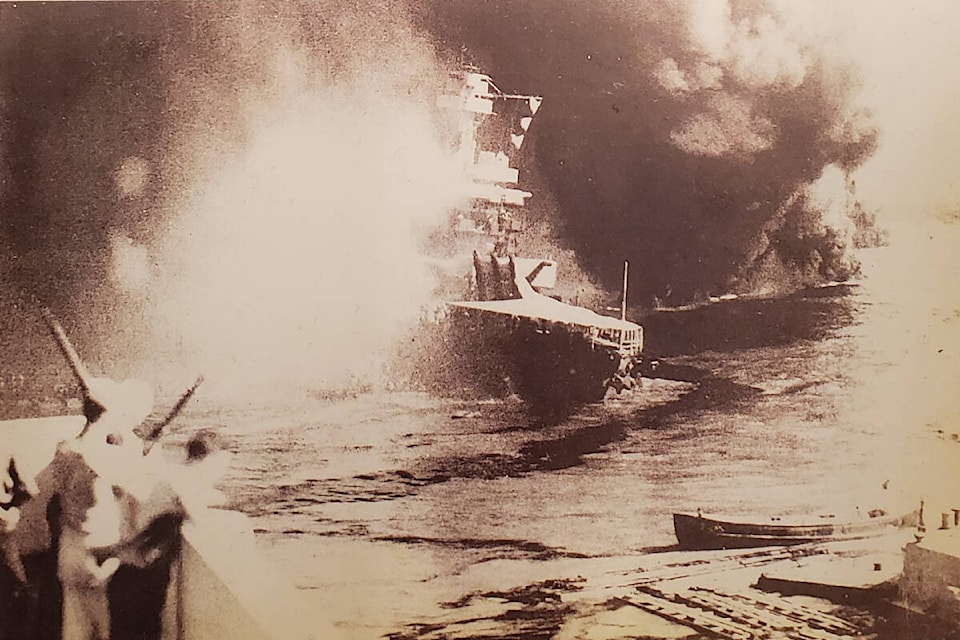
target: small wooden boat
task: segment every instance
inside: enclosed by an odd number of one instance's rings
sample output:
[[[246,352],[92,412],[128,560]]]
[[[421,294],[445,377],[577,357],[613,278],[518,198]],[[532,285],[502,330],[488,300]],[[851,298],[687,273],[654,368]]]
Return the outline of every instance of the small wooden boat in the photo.
[[[873,510],[864,518],[849,520],[838,520],[832,515],[801,521],[791,518],[773,517],[766,521],[756,519],[731,517],[722,519],[709,518],[701,514],[677,513],[673,515],[675,532],[680,545],[683,549],[702,550],[746,548],[860,539],[884,534],[901,525],[903,518],[891,515],[881,510]]]

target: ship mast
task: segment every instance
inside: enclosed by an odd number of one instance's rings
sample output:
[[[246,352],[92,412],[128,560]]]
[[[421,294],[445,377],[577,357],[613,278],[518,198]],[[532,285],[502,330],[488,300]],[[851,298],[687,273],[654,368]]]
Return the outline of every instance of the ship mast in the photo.
[[[624,260],[623,281],[622,301],[621,308],[621,320],[626,321],[627,296],[629,262]]]

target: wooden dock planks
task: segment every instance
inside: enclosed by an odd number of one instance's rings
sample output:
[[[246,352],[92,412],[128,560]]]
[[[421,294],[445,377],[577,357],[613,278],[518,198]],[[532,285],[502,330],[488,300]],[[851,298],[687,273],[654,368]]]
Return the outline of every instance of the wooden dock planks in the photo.
[[[776,632],[778,636],[795,640],[841,640],[847,638],[862,637],[857,628],[842,619],[802,605],[736,593],[729,594],[710,589],[695,587],[676,592],[666,592],[650,586],[642,586],[623,598],[628,603],[670,620],[727,640],[752,640],[768,637],[771,632]]]

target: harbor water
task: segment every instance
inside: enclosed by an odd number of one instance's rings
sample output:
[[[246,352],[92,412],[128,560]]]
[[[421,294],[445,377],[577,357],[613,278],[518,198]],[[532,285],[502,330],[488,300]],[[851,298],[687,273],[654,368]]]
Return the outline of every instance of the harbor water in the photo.
[[[675,544],[671,516],[675,511],[733,514],[854,516],[875,508],[909,511],[925,500],[929,522],[939,522],[939,511],[960,505],[960,454],[958,402],[960,304],[954,290],[960,270],[953,248],[960,236],[952,225],[902,233],[891,247],[862,251],[864,280],[780,297],[728,300],[685,311],[660,311],[645,318],[646,355],[658,363],[641,388],[580,411],[556,424],[538,424],[526,416],[519,401],[461,402],[405,393],[371,394],[337,400],[306,398],[297,403],[216,407],[199,402],[182,420],[182,434],[201,427],[218,429],[235,455],[222,485],[227,505],[250,515],[260,547],[312,602],[311,613],[335,624],[345,637],[563,637],[578,614],[562,597],[589,575],[622,575]],[[470,614],[456,614],[469,602]]]

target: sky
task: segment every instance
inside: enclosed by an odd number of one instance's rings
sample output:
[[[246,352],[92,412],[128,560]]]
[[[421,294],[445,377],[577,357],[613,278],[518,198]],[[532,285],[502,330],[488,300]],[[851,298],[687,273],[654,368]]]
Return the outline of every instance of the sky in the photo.
[[[883,222],[897,227],[917,213],[928,215],[957,210],[960,205],[960,182],[956,176],[960,163],[960,126],[955,115],[960,107],[960,85],[954,73],[960,63],[960,46],[952,29],[960,19],[960,5],[942,0],[918,2],[871,2],[863,0],[849,0],[841,3],[825,3],[825,16],[839,11],[836,29],[842,28],[843,34],[838,45],[841,52],[855,61],[863,76],[862,102],[874,111],[881,126],[880,142],[876,154],[858,173],[858,185],[865,197],[869,197],[885,210]],[[810,11],[815,12],[814,3],[804,3]]]

